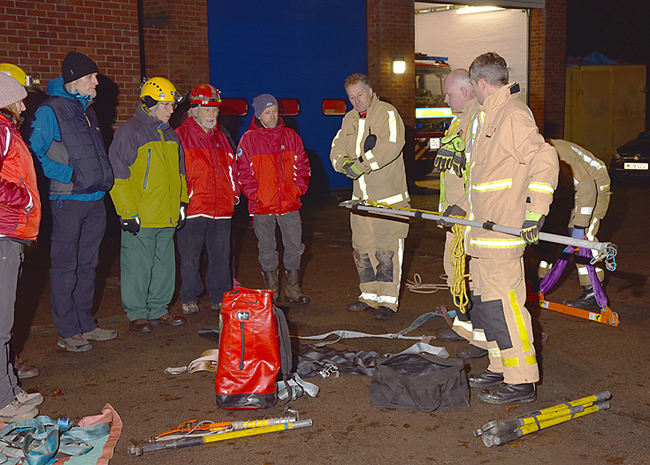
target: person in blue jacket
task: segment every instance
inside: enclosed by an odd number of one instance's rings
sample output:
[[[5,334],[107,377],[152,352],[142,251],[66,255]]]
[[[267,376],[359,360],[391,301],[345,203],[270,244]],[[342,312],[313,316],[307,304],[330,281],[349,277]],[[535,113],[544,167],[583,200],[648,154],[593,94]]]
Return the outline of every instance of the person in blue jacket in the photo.
[[[58,347],[73,352],[84,352],[92,349],[91,341],[115,340],[118,332],[99,328],[92,313],[95,285],[95,271],[98,261],[99,247],[105,231],[106,217],[104,197],[113,185],[113,175],[95,113],[91,105],[96,94],[98,67],[88,56],[78,52],[69,52],[62,63],[62,76],[48,82],[47,89],[50,96],[36,111],[30,143],[49,181],[49,197],[52,216],[50,287],[53,320],[59,334]]]

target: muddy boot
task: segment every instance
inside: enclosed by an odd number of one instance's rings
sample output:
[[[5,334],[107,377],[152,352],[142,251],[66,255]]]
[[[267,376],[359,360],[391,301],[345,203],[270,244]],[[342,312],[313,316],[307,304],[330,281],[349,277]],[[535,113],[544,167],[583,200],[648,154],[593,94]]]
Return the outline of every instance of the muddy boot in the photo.
[[[287,280],[286,295],[287,300],[301,304],[306,304],[310,302],[309,296],[305,295],[302,290],[299,283],[299,271],[291,271],[285,270]]]
[[[266,289],[273,291],[273,297],[272,299],[273,303],[277,303],[280,297],[279,269],[275,269],[277,270],[266,272],[268,271],[263,271],[263,275],[266,286]]]
[[[569,300],[564,301],[563,304],[573,307],[587,310],[592,311],[599,311],[600,308],[596,300],[593,285],[583,286],[583,291],[582,295],[575,299]]]

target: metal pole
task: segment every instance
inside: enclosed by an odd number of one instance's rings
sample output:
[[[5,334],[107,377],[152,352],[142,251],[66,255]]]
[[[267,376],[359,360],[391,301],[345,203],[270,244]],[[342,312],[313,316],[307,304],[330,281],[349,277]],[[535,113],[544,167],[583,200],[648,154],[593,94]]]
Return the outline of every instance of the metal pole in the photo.
[[[339,205],[352,210],[359,210],[392,215],[396,215],[433,220],[444,220],[445,222],[480,228],[504,233],[516,236],[520,236],[521,229],[511,227],[503,226],[488,222],[483,223],[452,217],[444,217],[441,215],[419,210],[405,210],[388,207],[377,207],[368,205],[363,201],[353,200],[349,200],[340,203]],[[615,255],[617,251],[617,246],[609,242],[600,242],[584,240],[549,233],[539,232],[539,239],[544,241],[588,249],[596,250],[602,253],[611,253]]]

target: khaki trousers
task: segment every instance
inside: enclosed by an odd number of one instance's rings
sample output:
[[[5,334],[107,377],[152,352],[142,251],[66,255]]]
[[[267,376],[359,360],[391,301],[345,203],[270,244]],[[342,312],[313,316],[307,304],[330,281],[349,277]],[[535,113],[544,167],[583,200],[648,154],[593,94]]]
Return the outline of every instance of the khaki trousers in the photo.
[[[487,341],[487,346],[490,363],[488,371],[503,373],[505,383],[512,384],[531,383],[539,381],[539,370],[534,345],[531,317],[525,306],[526,295],[523,258],[509,259],[493,259],[472,257],[470,263],[472,299],[473,304],[472,317],[475,326],[483,328]]]
[[[397,312],[404,250],[404,241],[408,234],[409,226],[408,221],[398,217],[393,218],[373,216],[362,212],[351,213],[350,219],[354,260],[359,275],[360,283],[359,287],[361,292],[359,300],[375,308],[383,306]]]

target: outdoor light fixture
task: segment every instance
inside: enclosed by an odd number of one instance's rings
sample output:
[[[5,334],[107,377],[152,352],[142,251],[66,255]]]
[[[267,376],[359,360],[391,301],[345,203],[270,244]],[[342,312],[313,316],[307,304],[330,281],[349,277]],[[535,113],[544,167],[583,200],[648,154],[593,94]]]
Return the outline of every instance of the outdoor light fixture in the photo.
[[[502,10],[505,8],[490,6],[478,7],[474,7],[466,6],[464,7],[456,10],[457,14],[465,14],[478,13],[494,11]]]
[[[398,74],[404,74],[406,69],[406,63],[404,58],[402,57],[397,57],[393,59],[392,65],[393,73]]]

